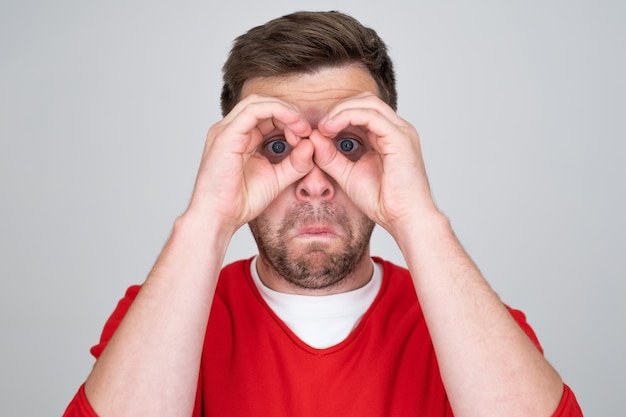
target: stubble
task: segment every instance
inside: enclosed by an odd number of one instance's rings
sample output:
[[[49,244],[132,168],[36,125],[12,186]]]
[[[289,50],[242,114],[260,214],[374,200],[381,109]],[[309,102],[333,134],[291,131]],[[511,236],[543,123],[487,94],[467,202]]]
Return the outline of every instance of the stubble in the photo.
[[[365,256],[375,223],[365,216],[351,220],[343,210],[330,203],[315,205],[307,202],[298,204],[289,210],[280,225],[276,228],[262,215],[250,222],[249,226],[258,246],[261,260],[267,264],[281,277],[296,287],[311,290],[325,289],[340,283],[353,272]],[[295,248],[291,241],[292,237],[291,232],[297,227],[305,226],[311,224],[324,224],[331,225],[341,233],[342,245],[338,248],[323,241],[313,241],[304,247]]]

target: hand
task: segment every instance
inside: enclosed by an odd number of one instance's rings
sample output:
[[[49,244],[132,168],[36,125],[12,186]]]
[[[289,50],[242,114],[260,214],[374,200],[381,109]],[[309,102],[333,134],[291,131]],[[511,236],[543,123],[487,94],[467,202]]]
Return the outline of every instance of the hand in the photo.
[[[232,228],[232,233],[262,212],[276,197],[286,187],[308,173],[313,167],[313,146],[309,140],[303,140],[311,134],[311,127],[304,117],[292,106],[275,98],[256,95],[252,95],[240,101],[225,118],[210,128],[207,137],[189,211],[196,211],[201,216],[211,216],[217,223]],[[273,164],[257,152],[264,139],[274,133],[283,135],[292,148],[288,157],[277,163]]]
[[[394,235],[398,228],[405,228],[411,222],[422,215],[436,209],[431,195],[421,152],[418,133],[413,126],[401,118],[387,105],[377,97],[371,94],[360,94],[337,104],[318,125],[310,137],[315,147],[314,162],[333,178],[363,212]],[[352,161],[336,148],[334,138],[350,126],[357,126],[363,129],[368,150],[357,160]]]

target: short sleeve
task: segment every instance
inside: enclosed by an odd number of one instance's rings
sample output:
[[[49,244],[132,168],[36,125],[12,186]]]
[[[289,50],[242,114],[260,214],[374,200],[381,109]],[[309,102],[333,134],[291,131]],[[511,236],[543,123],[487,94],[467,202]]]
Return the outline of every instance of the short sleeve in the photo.
[[[132,286],[126,291],[125,295],[119,302],[117,306],[105,324],[99,343],[93,346],[90,351],[96,359],[99,357],[124,317],[138,293],[141,286]],[[68,406],[62,417],[98,417],[89,403],[82,384],[78,391]]]

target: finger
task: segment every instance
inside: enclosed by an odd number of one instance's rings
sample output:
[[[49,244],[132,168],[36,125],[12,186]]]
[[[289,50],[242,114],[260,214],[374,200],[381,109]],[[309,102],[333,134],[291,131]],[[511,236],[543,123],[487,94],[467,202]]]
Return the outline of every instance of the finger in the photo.
[[[399,152],[402,147],[401,138],[407,134],[402,131],[400,127],[384,116],[375,109],[369,108],[348,108],[337,113],[331,118],[323,121],[323,123],[318,124],[318,129],[325,137],[333,137],[350,126],[356,126],[361,127],[366,130],[368,139],[373,149],[380,153],[385,154],[391,152]]]
[[[267,101],[258,101],[245,103],[235,114],[230,114],[222,122],[222,135],[229,138],[240,138],[238,152],[249,152],[255,149],[259,144],[265,135],[269,134],[274,131],[280,131],[287,128],[296,135],[300,137],[306,137],[310,134],[311,128],[307,120],[297,111],[281,102],[271,100]]]
[[[297,108],[291,104],[283,101],[277,98],[271,96],[259,95],[254,94],[247,97],[238,102],[228,114],[223,119],[226,123],[230,123],[234,119],[251,105],[261,105],[273,103],[279,103],[295,112],[299,112]]]
[[[250,189],[260,189],[271,185],[271,189],[266,189],[266,195],[271,195],[276,196],[291,184],[303,177],[313,168],[313,144],[308,140],[301,140],[292,150],[288,157],[275,164],[270,164],[263,156],[257,155],[251,159],[251,163],[246,166],[248,173],[248,182]],[[274,171],[274,177],[276,182],[268,181],[268,175],[258,175],[257,167],[263,166],[268,167]],[[252,173],[257,172],[257,174]]]
[[[273,127],[279,129],[287,125],[291,125],[295,131],[298,127],[294,124],[301,123],[306,129],[310,129],[308,122],[301,114],[298,108],[291,104],[271,96],[251,95],[238,103],[228,115],[224,119],[225,124],[230,124],[235,120],[246,116],[246,119],[251,116],[257,116],[252,118],[252,123],[257,124],[262,128],[262,124],[265,123],[266,127],[263,131],[271,131]],[[304,136],[309,132],[303,131],[297,131]]]
[[[226,133],[243,135],[255,128],[259,129],[261,134],[267,134],[272,131],[282,129],[286,126],[296,134],[303,137],[307,137],[310,131],[310,126],[307,120],[298,112],[279,103],[272,102],[266,103],[254,103],[249,105],[240,113],[233,120],[225,129]]]
[[[349,177],[351,169],[354,163],[347,158],[340,152],[337,149],[333,141],[316,130],[312,132],[309,138],[314,147],[314,156],[313,160],[320,168],[331,176],[342,188]]]
[[[389,105],[384,102],[377,96],[368,92],[364,92],[341,101],[333,106],[325,117],[328,119],[333,118],[338,113],[347,109],[354,108],[373,109],[379,112],[384,117],[392,121],[394,121],[399,118],[396,112]]]
[[[283,178],[281,184],[284,188],[307,174],[314,166],[313,158],[314,152],[314,145],[309,139],[303,139],[294,146],[288,157],[276,165],[282,172],[278,179]]]

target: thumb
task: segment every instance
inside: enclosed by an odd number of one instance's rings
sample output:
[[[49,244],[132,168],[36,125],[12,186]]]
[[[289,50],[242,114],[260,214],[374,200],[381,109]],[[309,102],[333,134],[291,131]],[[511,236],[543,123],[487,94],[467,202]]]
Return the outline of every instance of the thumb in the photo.
[[[343,188],[348,179],[353,163],[338,151],[333,141],[316,130],[310,136],[310,140],[314,147],[314,153],[313,162],[329,175]]]
[[[287,158],[286,158],[278,164],[274,165],[276,172],[276,176],[278,181],[278,185],[281,191],[304,176],[313,169],[314,165],[313,159],[314,147],[311,141],[307,139],[301,139],[293,148]]]

